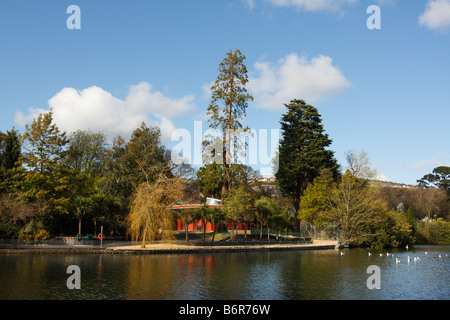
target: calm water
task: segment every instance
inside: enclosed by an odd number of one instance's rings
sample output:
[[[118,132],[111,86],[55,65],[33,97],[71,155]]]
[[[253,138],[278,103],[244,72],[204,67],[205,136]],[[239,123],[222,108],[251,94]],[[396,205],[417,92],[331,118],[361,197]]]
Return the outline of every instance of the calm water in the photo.
[[[375,252],[369,257],[366,249],[345,249],[343,256],[336,250],[268,252],[259,252],[157,255],[0,255],[0,299],[96,299],[167,299],[209,300],[230,299],[261,300],[346,299],[431,299],[446,300],[450,299],[450,246],[429,247],[417,246],[407,251],[391,251],[395,256],[386,256],[386,251]],[[69,276],[66,272],[69,265],[78,265],[81,271],[81,290],[68,290],[66,283]],[[381,270],[380,279],[381,289],[367,289],[367,267],[376,264]],[[421,257],[418,261],[407,262],[407,255]],[[396,265],[395,258],[399,258],[402,262]]]

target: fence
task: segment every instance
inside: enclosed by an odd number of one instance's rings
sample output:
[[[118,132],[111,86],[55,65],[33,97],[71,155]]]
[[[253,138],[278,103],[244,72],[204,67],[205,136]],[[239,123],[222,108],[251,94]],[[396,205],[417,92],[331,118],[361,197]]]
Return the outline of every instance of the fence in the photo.
[[[251,229],[251,235],[269,239],[276,239],[283,238],[287,240],[305,239],[318,240],[338,240],[339,231],[337,227],[333,225],[329,225],[324,227],[317,227],[316,225],[306,222],[302,222],[300,232],[290,231],[278,231],[274,229],[263,228],[263,229],[256,227]]]
[[[0,239],[0,248],[16,249],[21,248],[36,248],[40,247],[61,248],[74,247],[99,248],[101,243],[99,239],[95,238],[83,237],[81,239],[77,239],[77,237],[61,237],[53,239],[45,240],[33,240],[11,239]],[[126,240],[104,239],[102,242],[102,248],[105,248],[115,246],[125,246],[130,244],[131,242]]]

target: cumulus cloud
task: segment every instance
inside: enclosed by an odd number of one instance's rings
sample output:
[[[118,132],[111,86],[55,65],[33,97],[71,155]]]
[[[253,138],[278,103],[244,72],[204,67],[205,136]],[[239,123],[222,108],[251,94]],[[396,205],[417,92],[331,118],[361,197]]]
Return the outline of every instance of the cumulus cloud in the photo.
[[[270,110],[282,110],[285,103],[289,103],[292,99],[301,99],[313,103],[337,93],[341,92],[350,86],[349,82],[344,76],[338,67],[333,65],[331,57],[321,55],[308,60],[309,58],[292,53],[280,60],[275,65],[269,62],[260,61],[254,64],[255,72],[249,77],[249,81],[247,86],[249,91],[254,97],[254,105],[257,107]]]
[[[427,2],[427,6],[424,12],[420,15],[419,20],[419,24],[429,29],[436,30],[444,30],[450,28],[450,0],[432,0]]]
[[[39,113],[53,111],[53,119],[60,129],[67,132],[72,132],[78,130],[85,130],[100,131],[104,133],[111,139],[119,135],[128,138],[131,134],[143,121],[150,125],[161,127],[162,141],[168,141],[175,127],[171,118],[187,113],[196,109],[193,100],[194,96],[187,96],[180,98],[170,98],[159,92],[153,90],[151,84],[144,82],[131,86],[125,99],[121,100],[102,88],[94,86],[81,90],[77,90],[73,88],[64,88],[55,95],[48,101],[49,109],[33,108],[28,108],[28,114],[24,114],[20,111],[16,113],[15,122],[21,126],[31,122]]]

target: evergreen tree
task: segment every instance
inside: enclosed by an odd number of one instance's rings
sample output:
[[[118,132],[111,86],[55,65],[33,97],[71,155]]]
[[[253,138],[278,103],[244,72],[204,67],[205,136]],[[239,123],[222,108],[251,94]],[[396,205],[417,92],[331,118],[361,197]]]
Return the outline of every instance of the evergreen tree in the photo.
[[[427,174],[421,179],[417,180],[418,184],[423,187],[427,188],[431,186],[435,186],[442,189],[446,191],[450,201],[450,166],[440,166],[435,168],[434,168],[431,174]]]
[[[8,170],[12,169],[18,165],[17,163],[21,154],[21,146],[17,131],[13,127],[12,130],[5,133],[0,132],[0,165],[3,169]]]
[[[329,168],[336,179],[338,175],[338,164],[334,157],[334,152],[325,148],[330,146],[332,142],[324,132],[321,117],[316,108],[307,104],[302,100],[292,100],[287,106],[288,111],[282,116],[281,123],[282,136],[279,147],[279,168],[275,175],[278,184],[283,195],[292,199],[294,207],[296,212],[294,228],[297,232],[300,228],[300,222],[297,217],[300,207],[300,198],[303,192],[306,188],[319,174],[325,168]]]
[[[11,192],[15,189],[14,184],[13,173],[14,169],[18,167],[18,162],[21,155],[21,145],[17,130],[13,129],[4,133],[0,132],[0,194],[6,192]]]
[[[230,177],[230,172],[233,168],[231,165],[235,159],[237,154],[242,147],[238,143],[237,134],[246,132],[250,129],[243,127],[240,121],[245,117],[249,99],[253,101],[253,97],[247,93],[245,86],[248,81],[246,65],[244,64],[245,56],[238,50],[232,51],[230,50],[227,54],[226,58],[220,63],[218,76],[211,88],[212,96],[210,104],[207,110],[207,114],[210,118],[210,128],[222,131],[223,136],[221,148],[223,148],[222,154],[223,178],[221,195],[222,201],[229,189]],[[234,143],[234,154],[231,154],[231,144]],[[204,146],[214,142],[215,141],[204,141]],[[234,136],[232,141],[232,135]]]
[[[416,230],[415,220],[414,216],[414,212],[412,207],[408,207],[407,213],[406,214],[406,218],[408,222],[411,226],[412,230],[412,234],[414,235]]]
[[[66,133],[60,131],[56,124],[52,123],[52,113],[41,114],[33,121],[31,125],[26,125],[26,131],[22,137],[23,141],[23,145],[26,152],[20,157],[20,163],[24,165],[18,168],[16,177],[19,189],[23,191],[27,197],[32,198],[43,196],[50,206],[50,211],[54,213],[67,213],[69,201],[69,178],[68,173],[61,161],[66,156],[66,146],[69,141],[66,136]]]

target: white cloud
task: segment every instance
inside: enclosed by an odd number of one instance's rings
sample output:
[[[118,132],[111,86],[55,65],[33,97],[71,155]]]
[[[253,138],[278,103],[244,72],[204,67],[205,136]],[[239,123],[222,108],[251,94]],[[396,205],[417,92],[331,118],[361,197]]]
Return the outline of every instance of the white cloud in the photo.
[[[396,5],[396,1],[394,0],[374,0],[379,4],[377,5],[386,6],[392,6]]]
[[[333,65],[330,57],[321,55],[308,60],[305,56],[299,57],[297,54],[293,53],[278,61],[277,65],[267,62],[258,62],[254,64],[255,74],[249,76],[249,81],[247,86],[249,91],[254,97],[254,103],[256,107],[271,110],[282,110],[285,103],[289,103],[292,99],[301,99],[307,102],[316,102],[329,96],[340,92],[349,87],[350,84],[339,69],[339,68]]]
[[[432,159],[424,160],[417,162],[413,164],[406,164],[402,161],[398,162],[397,165],[401,167],[405,168],[411,171],[415,171],[422,172],[424,171],[431,172],[435,167],[443,165],[443,162],[435,158],[439,158],[439,154]]]
[[[42,112],[53,111],[53,119],[60,129],[67,132],[79,130],[103,131],[110,140],[118,135],[128,138],[131,134],[144,121],[149,125],[160,126],[163,141],[170,140],[171,133],[175,128],[171,118],[175,117],[196,109],[193,101],[193,96],[186,96],[180,99],[167,97],[160,92],[152,90],[152,86],[146,82],[142,82],[137,85],[130,86],[127,97],[123,100],[115,97],[110,93],[100,87],[94,86],[79,91],[73,88],[64,88],[48,101],[49,110],[34,108],[28,108],[28,114],[24,114],[20,111],[16,113],[15,122],[20,125],[28,124]]]
[[[255,0],[243,0],[249,8],[251,11],[255,6]]]
[[[294,7],[300,10],[311,11],[315,12],[320,11],[325,11],[332,12],[339,11],[350,5],[358,3],[358,0],[266,0],[264,1],[276,7]]]
[[[419,19],[419,23],[429,29],[436,30],[445,30],[446,28],[450,28],[450,0],[432,0],[427,3],[426,10],[420,15]]]

